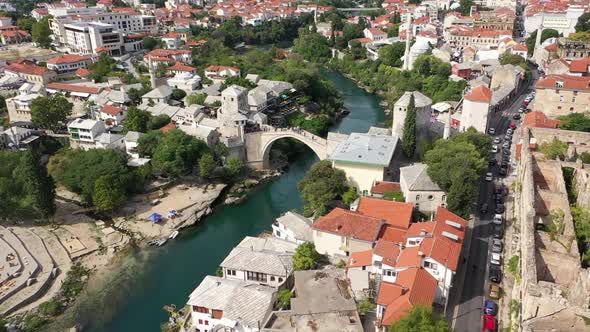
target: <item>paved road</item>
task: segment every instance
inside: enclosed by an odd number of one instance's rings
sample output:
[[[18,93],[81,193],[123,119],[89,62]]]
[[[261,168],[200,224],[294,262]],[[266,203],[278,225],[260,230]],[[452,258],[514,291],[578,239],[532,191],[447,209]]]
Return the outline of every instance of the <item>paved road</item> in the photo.
[[[491,235],[491,229],[490,224],[494,209],[493,194],[494,182],[481,182],[476,216],[474,221],[469,254],[463,268],[467,271],[463,285],[458,285],[454,300],[451,296],[450,306],[447,313],[453,316],[455,332],[464,332],[481,331],[482,313],[482,307],[484,299],[484,291],[487,286],[488,246]],[[493,113],[488,126],[496,128],[496,135],[503,137],[510,124],[516,121],[511,118],[518,110],[523,100],[531,90],[532,80],[528,88],[522,90],[522,94],[503,110]],[[482,203],[487,203],[490,212],[483,214],[478,211]],[[499,166],[493,166],[494,178],[498,177]],[[498,153],[497,158],[502,154]]]

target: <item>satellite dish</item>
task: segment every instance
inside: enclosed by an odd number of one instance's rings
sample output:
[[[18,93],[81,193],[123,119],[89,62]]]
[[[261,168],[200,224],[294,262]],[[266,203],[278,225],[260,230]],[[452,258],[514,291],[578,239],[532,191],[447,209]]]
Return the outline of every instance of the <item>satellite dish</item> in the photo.
[[[458,3],[455,3],[451,4],[449,8],[452,10],[456,9],[460,7],[460,4]]]

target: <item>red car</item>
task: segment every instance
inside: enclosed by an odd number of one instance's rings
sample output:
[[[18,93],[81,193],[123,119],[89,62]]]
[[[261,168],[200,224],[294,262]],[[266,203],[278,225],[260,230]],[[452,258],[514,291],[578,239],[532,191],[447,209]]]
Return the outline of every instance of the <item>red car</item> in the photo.
[[[483,319],[483,326],[482,331],[485,332],[496,332],[497,330],[497,326],[496,317],[493,316],[488,314],[484,314]]]
[[[516,130],[516,126],[517,127],[515,123],[511,123],[510,126],[510,128],[514,130],[515,128]]]

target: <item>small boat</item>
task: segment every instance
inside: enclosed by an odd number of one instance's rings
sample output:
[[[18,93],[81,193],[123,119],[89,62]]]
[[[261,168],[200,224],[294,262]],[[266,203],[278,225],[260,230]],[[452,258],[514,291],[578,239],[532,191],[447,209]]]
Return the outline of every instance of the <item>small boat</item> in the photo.
[[[161,239],[156,242],[156,245],[160,247],[161,246],[163,246],[167,241],[167,239],[163,238],[165,239]]]
[[[147,244],[151,246],[157,245],[157,244],[159,240],[154,239],[147,242]]]
[[[170,234],[169,239],[174,239],[179,235],[179,231],[177,230],[175,231],[174,232]]]

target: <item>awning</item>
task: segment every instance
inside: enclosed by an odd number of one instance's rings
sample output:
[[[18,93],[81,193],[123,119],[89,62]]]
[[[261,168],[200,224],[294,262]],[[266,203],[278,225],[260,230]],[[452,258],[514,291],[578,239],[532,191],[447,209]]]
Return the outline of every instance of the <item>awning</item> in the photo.
[[[71,96],[75,96],[84,98],[88,98],[90,95],[89,93],[79,92],[71,92],[70,94]]]
[[[60,91],[53,89],[51,89],[47,88],[46,91],[46,92],[51,93],[56,93]]]

